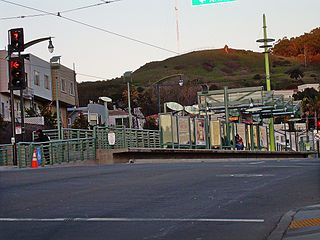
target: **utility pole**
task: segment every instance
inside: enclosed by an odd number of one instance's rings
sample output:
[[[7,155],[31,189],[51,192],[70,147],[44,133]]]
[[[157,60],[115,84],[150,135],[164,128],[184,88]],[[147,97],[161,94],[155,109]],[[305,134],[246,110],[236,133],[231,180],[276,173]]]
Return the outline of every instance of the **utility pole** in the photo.
[[[178,13],[178,11],[177,0],[175,0],[175,5],[176,21],[177,37],[177,41],[178,55],[180,55],[180,41],[179,28]]]

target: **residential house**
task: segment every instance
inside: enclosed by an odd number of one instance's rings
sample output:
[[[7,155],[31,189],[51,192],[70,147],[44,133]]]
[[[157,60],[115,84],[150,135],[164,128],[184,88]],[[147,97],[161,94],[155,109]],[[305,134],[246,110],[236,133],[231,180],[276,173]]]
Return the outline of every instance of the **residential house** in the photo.
[[[58,96],[60,108],[62,127],[68,127],[67,108],[68,107],[78,106],[78,96],[77,85],[74,71],[64,66],[59,64],[59,69],[52,69],[52,64],[32,54],[24,54],[25,62],[26,89],[23,89],[24,109],[32,107],[39,112],[39,106],[47,105],[52,106],[52,110],[56,111],[55,103],[56,97],[56,80],[58,80]],[[10,92],[8,89],[8,72],[7,51],[1,49],[0,54],[0,112],[5,121],[11,121],[10,110]],[[14,91],[15,101],[14,107],[16,119],[19,123],[20,119],[20,91]]]
[[[104,105],[98,104],[88,104],[88,106],[86,107],[77,107],[69,108],[67,109],[69,117],[69,127],[71,127],[75,120],[80,114],[81,113],[85,116],[87,117],[88,122],[90,126],[95,126],[100,125],[104,126],[105,122],[105,110]],[[129,127],[129,113],[125,111],[120,109],[116,109],[114,105],[114,110],[109,110],[108,113],[109,117],[108,118],[109,126],[123,126]],[[138,121],[138,120],[134,115],[133,118],[134,121]]]

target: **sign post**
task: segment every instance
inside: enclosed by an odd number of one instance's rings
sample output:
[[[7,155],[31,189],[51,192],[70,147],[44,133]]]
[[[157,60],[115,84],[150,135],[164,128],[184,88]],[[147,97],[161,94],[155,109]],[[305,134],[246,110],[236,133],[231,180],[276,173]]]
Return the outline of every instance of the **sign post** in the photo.
[[[235,0],[192,0],[192,5],[194,6],[205,5],[209,4],[218,3],[228,2],[237,1]]]

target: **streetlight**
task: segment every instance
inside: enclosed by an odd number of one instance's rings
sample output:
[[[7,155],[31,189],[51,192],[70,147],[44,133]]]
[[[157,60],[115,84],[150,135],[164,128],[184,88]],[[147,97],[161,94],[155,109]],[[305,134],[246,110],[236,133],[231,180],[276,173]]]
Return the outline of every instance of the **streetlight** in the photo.
[[[53,53],[54,49],[54,46],[53,46],[51,38],[49,40],[48,51],[51,53]]]
[[[167,76],[162,78],[153,84],[153,85],[156,84],[157,89],[158,105],[158,113],[162,112],[161,111],[160,96],[160,84],[166,80],[167,80],[174,77],[178,76],[180,77],[178,83],[181,88],[183,85],[183,80],[182,78],[183,74],[172,74],[174,75]]]
[[[105,126],[108,127],[109,125],[109,121],[108,117],[109,119],[108,108],[108,102],[112,102],[112,99],[108,97],[100,97],[98,98],[104,102],[105,112]]]
[[[132,126],[132,122],[131,109],[130,92],[130,82],[132,82],[132,71],[128,71],[123,74],[124,81],[127,82],[128,92],[128,104],[129,120],[129,127],[131,130]]]

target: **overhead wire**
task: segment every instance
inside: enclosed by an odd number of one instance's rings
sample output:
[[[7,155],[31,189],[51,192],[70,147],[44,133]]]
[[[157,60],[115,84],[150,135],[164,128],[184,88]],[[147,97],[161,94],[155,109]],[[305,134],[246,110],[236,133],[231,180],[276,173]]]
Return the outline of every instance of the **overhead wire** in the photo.
[[[21,7],[40,12],[50,15],[62,18],[69,21],[97,30],[110,34],[126,39],[132,41],[145,45],[162,50],[168,52],[176,54],[178,54],[178,52],[167,49],[147,42],[130,37],[111,31],[83,22],[67,17],[63,16],[59,13],[57,14],[39,9],[32,7],[27,6],[22,4],[16,3],[6,0],[0,0],[2,2],[3,2]]]
[[[94,7],[100,6],[102,5],[111,3],[120,1],[122,0],[115,0],[111,1],[103,1],[100,3],[88,5],[76,8],[60,11],[57,12],[57,14],[66,13],[81,10]],[[21,18],[37,17],[42,16],[46,16],[51,15],[47,13],[43,13],[41,14],[26,15],[11,17],[6,17],[0,18],[0,20],[7,20]]]
[[[77,76],[78,75],[88,77],[95,78],[102,81],[103,80],[108,81],[112,79],[107,79],[106,77],[102,77],[91,75],[86,74],[77,72],[75,72]],[[41,68],[46,70],[50,70],[52,68],[48,67],[47,67],[35,64],[29,63],[27,64],[34,67]],[[60,72],[68,73],[66,72],[68,71],[65,71],[61,69],[60,68]],[[4,61],[8,62],[6,61],[8,60],[0,58],[0,61]]]

